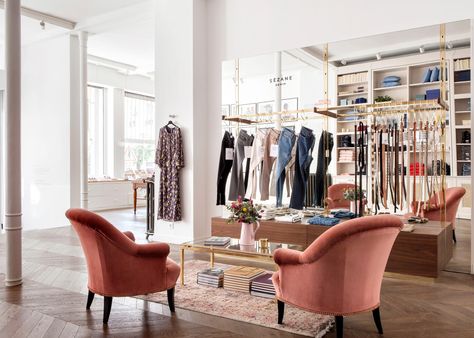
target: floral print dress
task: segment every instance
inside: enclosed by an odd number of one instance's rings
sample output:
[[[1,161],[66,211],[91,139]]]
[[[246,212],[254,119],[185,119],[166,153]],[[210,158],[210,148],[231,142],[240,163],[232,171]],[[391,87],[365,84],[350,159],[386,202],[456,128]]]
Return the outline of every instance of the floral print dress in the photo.
[[[184,165],[183,146],[181,132],[180,128],[173,128],[166,126],[160,129],[158,143],[156,153],[156,163],[160,169],[160,186],[158,208],[158,219],[162,219],[166,221],[180,221],[182,217],[180,198],[179,171]]]

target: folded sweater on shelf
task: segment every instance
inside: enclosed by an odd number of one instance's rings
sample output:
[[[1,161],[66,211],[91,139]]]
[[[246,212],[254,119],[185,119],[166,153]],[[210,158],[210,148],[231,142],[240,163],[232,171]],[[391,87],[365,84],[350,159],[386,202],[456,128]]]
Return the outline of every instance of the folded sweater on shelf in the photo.
[[[292,214],[294,215],[276,216],[275,219],[276,221],[287,222],[289,222],[293,223],[300,222],[302,219],[301,215],[297,214]]]
[[[340,220],[338,218],[321,216],[315,216],[311,218],[308,221],[309,224],[317,225],[321,225],[332,226],[338,224]]]

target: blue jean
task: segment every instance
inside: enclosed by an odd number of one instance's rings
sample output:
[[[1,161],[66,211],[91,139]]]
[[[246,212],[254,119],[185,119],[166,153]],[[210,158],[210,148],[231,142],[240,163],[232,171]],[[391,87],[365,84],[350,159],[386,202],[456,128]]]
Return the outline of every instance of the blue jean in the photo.
[[[312,154],[315,142],[315,137],[310,129],[302,126],[298,140],[296,153],[295,174],[289,208],[303,210],[306,193],[306,189],[309,173],[310,166],[313,159]]]
[[[285,169],[291,158],[291,152],[296,139],[295,133],[291,130],[287,128],[283,128],[280,135],[278,146],[278,154],[276,170],[276,206],[281,208],[282,204],[283,190],[286,174]]]

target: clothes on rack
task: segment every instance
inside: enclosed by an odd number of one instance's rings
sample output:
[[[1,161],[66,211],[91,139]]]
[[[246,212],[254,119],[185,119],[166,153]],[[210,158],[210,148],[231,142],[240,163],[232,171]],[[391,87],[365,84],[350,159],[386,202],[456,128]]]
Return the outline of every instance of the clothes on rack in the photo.
[[[315,142],[315,138],[312,130],[303,126],[301,129],[296,152],[295,177],[290,202],[290,208],[301,210],[303,209],[306,192],[306,187],[309,174],[310,165],[313,159],[312,154]]]
[[[179,173],[180,169],[184,167],[184,158],[182,137],[180,128],[167,126],[160,128],[158,143],[156,151],[155,161],[160,169],[160,187],[158,209],[158,213],[157,217],[166,221],[180,221],[182,218],[180,199],[180,194]]]
[[[278,144],[278,155],[276,167],[276,206],[278,207],[282,206],[283,191],[286,174],[286,167],[291,159],[291,154],[296,138],[295,133],[291,130],[287,128],[283,128],[281,132]]]
[[[325,179],[327,180],[328,171],[328,167],[331,161],[332,157],[331,155],[334,144],[333,134],[325,130],[324,129],[320,138],[318,149],[318,160],[316,174],[316,184],[314,198],[314,202],[316,206],[324,207],[324,197],[326,189],[329,185],[325,183]]]
[[[264,152],[264,143],[267,135],[270,129],[259,129],[256,133],[255,139],[254,139],[251,151],[250,165],[249,172],[251,188],[247,190],[247,197],[255,199],[257,198],[258,176],[258,169],[262,167],[263,158]],[[260,180],[261,178],[262,171],[260,171]]]
[[[225,196],[227,179],[232,167],[233,162],[234,142],[234,137],[227,131],[225,131],[221,144],[221,149],[219,162],[217,182],[217,200],[216,205],[226,205],[226,200]]]
[[[245,195],[244,175],[243,168],[243,162],[245,158],[245,147],[250,146],[253,139],[245,130],[240,130],[234,149],[234,154],[231,174],[231,178],[229,194],[229,201],[236,201],[239,196],[244,197]]]
[[[291,156],[290,160],[285,169],[287,174],[286,173],[285,185],[286,183],[287,197],[291,197],[291,193],[294,180],[295,172],[296,154],[297,142],[298,136],[296,135],[295,141],[291,151]]]
[[[246,161],[246,165],[244,181],[245,192],[247,191],[249,178],[249,173],[250,167],[251,157],[247,157]],[[252,146],[255,138],[253,134],[249,137],[251,138],[250,143],[250,147]]]
[[[260,200],[264,201],[269,199],[270,187],[270,180],[272,168],[276,158],[278,154],[278,139],[281,132],[275,129],[270,129],[265,139],[264,144],[263,164],[261,178],[260,182],[261,194]]]

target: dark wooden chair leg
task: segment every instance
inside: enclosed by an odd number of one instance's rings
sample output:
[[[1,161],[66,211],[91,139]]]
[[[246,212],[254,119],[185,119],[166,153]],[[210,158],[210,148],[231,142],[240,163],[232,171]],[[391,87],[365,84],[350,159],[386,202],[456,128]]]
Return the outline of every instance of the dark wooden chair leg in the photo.
[[[336,323],[336,337],[339,338],[343,338],[343,316],[337,316],[335,317]]]
[[[107,324],[109,319],[110,314],[112,305],[112,301],[113,297],[110,297],[104,296],[104,304],[103,323],[106,324]]]
[[[453,229],[452,232],[453,239],[454,243],[457,243],[456,234],[455,233],[455,229]]]
[[[175,288],[174,287],[172,288],[167,290],[167,295],[169,307],[171,312],[173,313],[175,312],[175,308],[174,297]]]
[[[285,303],[279,300],[277,300],[278,310],[278,324],[282,324],[284,315],[284,311]]]
[[[94,297],[95,294],[91,291],[89,289],[88,295],[86,309],[89,310],[93,301]]]
[[[379,308],[377,308],[372,311],[375,324],[377,328],[379,334],[383,334],[383,330],[380,316],[380,312]]]

